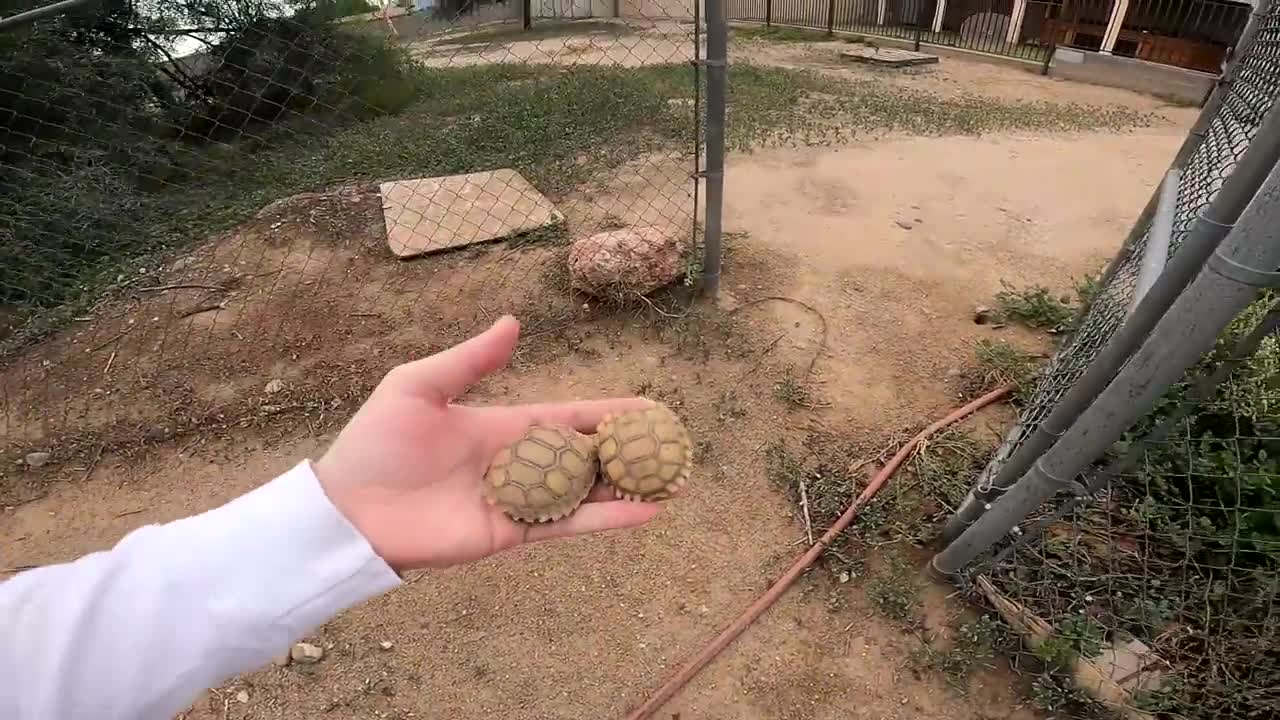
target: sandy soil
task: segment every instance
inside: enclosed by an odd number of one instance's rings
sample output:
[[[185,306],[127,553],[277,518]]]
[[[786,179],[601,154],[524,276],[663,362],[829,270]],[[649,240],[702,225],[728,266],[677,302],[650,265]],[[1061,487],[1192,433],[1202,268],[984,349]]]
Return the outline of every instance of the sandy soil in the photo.
[[[833,432],[870,451],[895,433],[924,424],[956,404],[975,339],[995,333],[1033,344],[1036,339],[971,323],[971,307],[988,300],[1003,278],[1064,288],[1113,252],[1191,122],[1189,114],[1168,113],[1170,124],[1123,135],[892,139],[847,147],[737,155],[729,159],[725,223],[729,236],[721,299],[680,317],[614,312],[555,288],[562,248],[500,245],[406,263],[393,262],[384,244],[375,189],[358,187],[280,204],[187,257],[173,259],[72,328],[3,368],[0,464],[0,552],[9,569],[62,561],[108,546],[134,527],[197,512],[233,497],[319,449],[391,365],[452,343],[500,311],[514,311],[526,321],[526,340],[513,365],[479,387],[469,402],[508,402],[645,392],[677,407],[702,443],[691,489],[642,532],[531,547],[465,568],[413,577],[405,587],[332,620],[311,638],[328,650],[321,664],[250,672],[194,702],[189,718],[604,718],[621,716],[734,617],[788,565],[804,532],[792,506],[765,480],[763,446],[779,434],[797,441],[815,431]],[[921,641],[873,612],[858,581],[840,584],[816,569],[657,715],[664,718],[843,718],[968,720],[1034,717],[999,669],[980,673],[963,699],[934,674],[914,672],[909,659]],[[830,406],[812,410],[787,406],[772,391],[782,374],[816,359],[813,392]],[[946,59],[936,84],[980,77],[984,93],[1023,92],[1024,79]],[[638,170],[578,202],[628,206],[628,188],[661,176]],[[1101,98],[1096,88],[1031,80],[1056,99]],[[938,630],[958,611],[928,592],[925,625]],[[54,452],[51,465],[25,470],[14,461],[35,448]],[[1152,107],[1147,98],[1114,94],[1133,107]]]

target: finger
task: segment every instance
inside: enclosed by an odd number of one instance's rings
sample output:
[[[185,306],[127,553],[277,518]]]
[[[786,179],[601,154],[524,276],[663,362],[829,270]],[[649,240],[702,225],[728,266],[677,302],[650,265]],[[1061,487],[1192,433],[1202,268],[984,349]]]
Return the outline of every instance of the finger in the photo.
[[[519,322],[513,317],[505,314],[483,332],[445,350],[427,357],[401,365],[393,370],[395,381],[405,391],[442,404],[464,393],[469,386],[504,366],[511,357],[519,336]]]
[[[532,404],[512,407],[522,416],[526,423],[553,424],[567,425],[583,433],[594,433],[597,427],[607,415],[649,408],[654,405],[654,401],[641,397],[633,397]]]
[[[661,512],[662,506],[654,503],[618,500],[610,502],[600,502],[581,505],[574,513],[564,519],[547,524],[532,525],[527,529],[525,542],[535,542],[640,526],[648,522]]]

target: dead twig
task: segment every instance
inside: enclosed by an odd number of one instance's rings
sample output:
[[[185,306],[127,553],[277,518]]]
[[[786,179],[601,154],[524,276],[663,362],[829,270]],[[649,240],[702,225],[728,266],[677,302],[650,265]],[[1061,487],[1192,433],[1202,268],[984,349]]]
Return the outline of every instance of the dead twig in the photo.
[[[40,567],[39,565],[29,564],[24,565],[18,565],[0,570],[0,574],[12,574],[34,569]]]
[[[809,362],[802,380],[807,381],[812,372],[817,361],[825,351],[827,346],[829,333],[827,320],[823,314],[813,306],[805,302],[785,296],[768,296],[749,301],[733,309],[729,314],[734,314],[746,308],[766,302],[773,301],[789,303],[805,309],[818,319],[821,330],[818,348]]]
[[[48,493],[42,493],[20,501],[6,507],[13,508],[21,507],[23,506],[38,501],[47,497]]]
[[[145,508],[136,509],[119,513],[114,516],[116,519],[121,518],[142,513],[147,509]]]
[[[194,315],[213,310],[225,309],[226,301],[225,301],[198,306],[182,313],[176,315],[177,319],[184,319]]]
[[[133,292],[161,292],[170,290],[189,289],[212,290],[214,291],[227,292],[229,289],[223,286],[203,284],[185,283],[174,284],[137,288]]]
[[[674,314],[667,312],[660,308],[648,298],[638,292],[633,291],[636,296],[650,307],[654,311],[663,316],[672,319],[681,319],[689,315],[690,309],[686,308],[684,312],[679,314]]]
[[[81,484],[90,478],[96,467],[100,459],[103,452],[104,446],[99,444],[95,453],[88,466],[80,479]]]
[[[800,502],[804,520],[807,540],[809,545],[812,546],[814,542],[807,492],[807,484],[803,478],[799,480]]]
[[[117,354],[116,351],[113,350],[103,371],[104,375],[109,374],[112,365]]]
[[[137,323],[127,326],[126,328],[105,341],[95,346],[86,351],[90,353],[106,348],[122,338],[138,326],[138,322]]]

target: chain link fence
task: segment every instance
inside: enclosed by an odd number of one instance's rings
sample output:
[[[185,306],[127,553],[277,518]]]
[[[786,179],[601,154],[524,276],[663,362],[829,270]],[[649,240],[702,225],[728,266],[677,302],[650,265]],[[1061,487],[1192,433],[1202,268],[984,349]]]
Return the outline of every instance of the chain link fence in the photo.
[[[1014,653],[1015,665],[1029,672],[1042,706],[1062,716],[1093,716],[1100,710],[1127,718],[1271,718],[1280,713],[1280,479],[1280,404],[1280,311],[1274,290],[1265,290],[1221,332],[1215,347],[1166,390],[1153,410],[1126,431],[1083,474],[1060,478],[1043,467],[1050,447],[1087,423],[1077,399],[1086,380],[1106,367],[1084,405],[1125,404],[1111,380],[1126,361],[1133,367],[1136,345],[1126,348],[1124,338],[1141,312],[1167,313],[1177,298],[1140,305],[1140,269],[1149,244],[1157,241],[1149,206],[1028,396],[1019,420],[980,475],[969,498],[944,533],[952,542],[934,561],[944,571],[958,570],[1030,642]],[[1266,155],[1263,176],[1274,166],[1275,104],[1280,95],[1280,11],[1270,2],[1257,10],[1237,58],[1174,163],[1177,186],[1165,274],[1178,262],[1192,262],[1192,276],[1210,257],[1199,234],[1214,226],[1229,185],[1259,168],[1243,166]],[[1011,533],[978,552],[973,523],[993,513],[998,500],[1025,486],[1036,472],[1076,488],[1075,496],[1039,504]],[[1246,205],[1262,179],[1236,205]],[[967,559],[952,569],[952,555]]]
[[[1263,117],[1280,95],[1280,11],[1272,10],[1258,18],[1256,38],[1241,52],[1231,81],[1221,85],[1214,106],[1208,107],[1177,160],[1180,175],[1168,251],[1171,262],[1196,219],[1207,210],[1259,130]],[[1029,439],[1077,382],[1130,314],[1153,215],[1145,212],[1125,246],[1120,249],[1098,286],[1084,292],[1088,301],[1074,327],[1041,373],[1017,423],[982,474],[977,484],[979,497],[988,497],[994,483],[997,490],[1016,479],[1025,468],[1019,466],[1001,473],[1005,461]]]
[[[0,440],[1,476],[35,452],[82,460],[204,427],[229,425],[296,411],[318,418],[348,411],[394,363],[442,348],[507,311],[521,317],[529,346],[555,341],[573,321],[620,302],[643,308],[682,303],[697,282],[700,265],[699,160],[703,149],[699,6],[690,0],[443,2],[383,7],[356,0],[263,3],[238,0],[185,0],[172,4],[109,0],[69,3],[31,19],[38,2],[4,2],[0,50]],[[4,504],[39,490],[6,482]],[[641,259],[644,277],[620,274],[620,259]]]

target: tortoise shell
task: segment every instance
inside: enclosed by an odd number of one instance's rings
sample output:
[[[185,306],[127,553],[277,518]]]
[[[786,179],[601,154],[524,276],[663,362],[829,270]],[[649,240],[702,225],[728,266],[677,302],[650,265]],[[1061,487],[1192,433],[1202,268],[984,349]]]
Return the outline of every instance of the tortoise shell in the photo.
[[[514,519],[529,522],[545,522],[559,519],[572,513],[585,500],[598,474],[598,453],[592,438],[567,426],[536,425],[529,428],[519,440],[499,452],[492,461],[483,481],[484,495],[488,503],[497,507]]]
[[[605,480],[612,486],[617,497],[630,500],[658,500],[671,497],[686,485],[691,468],[693,448],[689,433],[679,417],[665,405],[656,402],[653,408],[606,416],[597,429],[597,441],[599,449],[599,461]]]

